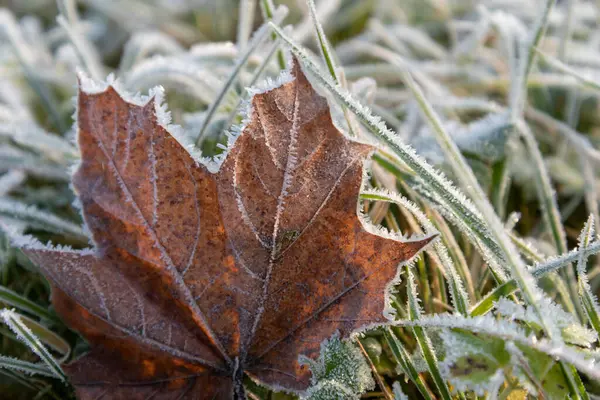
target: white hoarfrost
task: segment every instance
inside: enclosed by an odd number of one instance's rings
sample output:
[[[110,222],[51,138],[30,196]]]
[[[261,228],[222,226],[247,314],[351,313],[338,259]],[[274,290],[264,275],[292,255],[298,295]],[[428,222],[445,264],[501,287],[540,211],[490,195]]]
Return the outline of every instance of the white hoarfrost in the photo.
[[[59,364],[41,342],[33,333],[30,328],[23,323],[20,316],[16,311],[8,309],[4,309],[0,311],[0,316],[4,321],[4,322],[16,335],[18,339],[31,349],[47,366],[56,378],[65,381],[66,378]]]
[[[371,369],[360,350],[350,340],[342,340],[338,331],[329,339],[322,342],[319,359],[314,360],[301,356],[300,361],[310,367],[312,374],[311,380],[312,386],[307,391],[304,397],[306,400],[337,399],[343,400],[358,399],[360,394],[373,388],[375,384],[371,374]],[[331,397],[337,390],[337,394]]]
[[[545,314],[547,318],[553,321],[558,330],[557,334],[561,334],[565,342],[588,348],[591,348],[593,343],[598,339],[597,333],[581,325],[573,315],[561,309],[563,308],[549,299],[545,298],[541,301],[540,307]],[[510,320],[516,320],[525,322],[539,327],[541,324],[540,319],[536,311],[530,306],[523,306],[505,298],[501,298],[496,304],[496,309],[497,313],[504,316]]]
[[[578,351],[555,340],[538,339],[535,335],[529,335],[516,323],[506,320],[499,321],[491,314],[475,317],[465,317],[457,315],[441,314],[429,315],[415,321],[404,320],[393,322],[397,326],[419,326],[425,328],[448,329],[463,329],[471,332],[483,334],[520,344],[541,352],[561,361],[569,363],[582,372],[594,379],[600,379],[600,369],[598,365],[598,360]]]
[[[64,220],[54,215],[31,206],[17,201],[6,198],[0,198],[0,217],[17,218],[33,228],[44,229],[53,232],[79,237],[85,237],[85,234],[79,226],[69,221]]]

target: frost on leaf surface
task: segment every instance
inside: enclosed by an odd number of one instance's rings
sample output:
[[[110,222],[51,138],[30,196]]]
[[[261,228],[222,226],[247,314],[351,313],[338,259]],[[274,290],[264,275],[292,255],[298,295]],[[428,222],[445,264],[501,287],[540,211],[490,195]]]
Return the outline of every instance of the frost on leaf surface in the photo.
[[[314,91],[296,62],[291,69],[292,79],[253,97],[249,119],[218,171],[212,172],[161,125],[162,109],[149,99],[145,104],[127,102],[112,85],[92,93],[80,91],[78,99],[78,143],[82,158],[72,182],[96,248],[82,252],[44,246],[21,239],[22,247],[53,283],[53,303],[60,316],[91,343],[91,352],[65,368],[81,399],[218,399],[245,398],[242,382],[244,374],[263,383],[301,392],[310,385],[309,367],[298,362],[298,356],[313,358],[319,353],[320,343],[338,330],[343,338],[358,328],[385,322],[386,288],[396,275],[398,264],[408,260],[430,241],[431,237],[404,242],[374,234],[357,215],[357,200],[363,174],[363,162],[373,148],[348,139],[333,126],[326,101]]]

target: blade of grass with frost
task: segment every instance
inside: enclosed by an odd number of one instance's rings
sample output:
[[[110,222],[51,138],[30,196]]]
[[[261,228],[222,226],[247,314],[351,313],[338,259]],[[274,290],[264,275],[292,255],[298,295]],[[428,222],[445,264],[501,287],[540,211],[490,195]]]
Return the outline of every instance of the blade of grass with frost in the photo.
[[[24,183],[26,178],[26,174],[22,170],[16,169],[11,169],[0,177],[0,197],[4,197]]]
[[[252,76],[246,87],[251,88],[255,86],[264,73],[276,52],[280,50],[280,43],[278,38],[276,38],[267,54],[264,58],[259,66],[253,71]],[[234,122],[235,117],[239,114],[242,103],[247,99],[248,95],[247,90],[239,94],[231,108],[231,111],[226,121],[225,126],[230,127]]]
[[[393,332],[391,327],[386,327],[384,330],[384,336],[389,347],[396,361],[406,375],[415,385],[425,400],[434,400],[426,384],[425,381],[416,369],[409,355],[400,341]]]
[[[85,36],[80,33],[75,21],[75,25],[73,25],[62,15],[57,16],[57,23],[64,29],[72,44],[85,71],[95,80],[100,81],[104,78],[103,66],[94,46],[89,42]]]
[[[505,272],[504,263],[505,265],[504,257],[501,249],[492,238],[491,235],[485,236],[480,235],[480,231],[474,229],[458,216],[453,211],[448,204],[443,202],[424,187],[420,181],[416,185],[412,187],[424,200],[428,202],[451,223],[459,229],[476,248],[485,261],[485,265],[487,265],[486,271],[490,271],[496,282],[504,282],[509,279]]]
[[[441,60],[446,59],[449,55],[448,51],[441,45],[420,29],[411,26],[406,24],[394,25],[391,32],[397,40],[401,40],[418,50],[419,53],[424,53],[429,57]]]
[[[57,321],[56,316],[52,314],[45,308],[4,286],[0,285],[0,302],[16,308],[20,310],[38,317],[38,318],[53,321]]]
[[[381,59],[389,63],[396,68],[395,75],[400,74],[407,70],[416,77],[419,82],[427,88],[427,90],[436,95],[453,96],[437,82],[421,71],[420,66],[404,58],[390,50],[380,45],[367,43],[361,43],[357,50],[373,57]]]
[[[558,49],[558,59],[564,61],[567,55],[567,47],[570,41],[572,34],[572,29],[574,13],[574,9],[576,5],[577,0],[567,0],[566,2],[567,14],[563,21]],[[575,126],[580,113],[580,105],[579,92],[578,88],[569,88],[564,106],[564,113],[567,117],[565,119],[570,126]]]
[[[510,238],[522,255],[530,261],[534,263],[541,263],[545,258],[539,254],[536,249],[524,240],[518,237],[514,233],[509,233]],[[554,274],[547,277],[547,278],[566,305],[572,304],[571,295],[566,283],[558,275]],[[569,312],[576,312],[572,307]]]
[[[600,334],[600,308],[598,304],[597,299],[590,287],[586,272],[587,255],[586,255],[585,251],[581,251],[577,263],[577,268],[579,295],[582,306],[586,313],[589,321],[594,330]],[[594,218],[591,214],[580,235],[578,244],[579,248],[585,250],[589,248],[590,244],[594,239],[595,233],[595,223]]]
[[[265,21],[271,20],[273,19],[275,7],[272,0],[261,0],[260,4],[263,17]],[[283,51],[280,48],[277,52],[277,57],[280,69],[282,70],[285,69],[287,64],[285,58]],[[272,33],[273,40],[276,40],[277,36],[275,33]]]
[[[314,0],[307,0],[307,4],[309,9],[310,16],[313,22],[322,56],[328,69],[331,76],[336,85],[340,84],[336,71],[337,67],[331,48],[327,39],[324,32],[323,28],[318,19],[315,5]]]
[[[29,206],[23,203],[5,198],[0,198],[0,216],[2,216],[22,221],[33,227],[43,229],[48,231],[72,236],[77,239],[87,243],[88,239],[81,227],[77,225],[46,212],[39,210],[33,206]]]
[[[344,0],[320,0],[316,6],[317,14],[321,16],[322,19],[327,20],[335,19],[334,17],[340,12],[340,8]],[[294,39],[300,43],[303,43],[311,37],[313,32],[313,23],[310,16],[305,16],[295,27],[293,34]]]
[[[263,74],[276,52],[280,51],[280,43],[278,38],[276,37],[275,41],[267,54],[260,65],[254,70],[252,77],[248,83],[247,87],[254,87]],[[230,128],[233,123],[240,110],[240,106],[247,97],[247,93],[240,93],[236,100],[228,117],[224,126]]]
[[[574,12],[576,0],[567,0],[566,5],[567,13],[563,20],[563,24],[561,28],[560,36],[560,40],[558,50],[558,55],[561,60],[565,60],[567,45],[569,44],[572,33]]]
[[[135,64],[144,58],[149,54],[164,54],[169,55],[184,51],[183,47],[171,37],[161,32],[141,32],[134,33],[124,46],[123,53],[120,60],[119,67],[119,76],[130,70]]]
[[[380,149],[372,155],[373,159],[374,160],[387,171],[393,174],[394,176],[402,181],[408,180],[409,181],[415,181],[415,177],[414,172],[402,167],[403,165],[398,164],[397,160],[390,154],[386,152]]]
[[[207,111],[195,142],[198,147],[203,139],[210,122],[212,118],[220,106],[223,100],[237,79],[243,67],[252,53],[268,38],[270,32],[269,27],[265,22],[255,33],[254,36],[245,50],[236,62],[228,78]],[[275,13],[273,21],[278,23],[280,21],[287,15],[287,9],[284,7],[278,9]]]
[[[596,184],[595,174],[591,164],[581,150],[578,150],[579,154],[579,161],[585,184],[584,189],[584,196],[587,209],[595,221],[600,221],[600,211],[598,205],[599,198],[600,198]]]
[[[449,253],[451,258],[456,266],[461,278],[465,284],[468,294],[467,298],[476,299],[475,291],[470,269],[467,263],[465,256],[448,224],[438,211],[431,209],[430,210],[433,225],[440,233],[441,239],[445,245]]]
[[[23,37],[21,30],[12,14],[6,9],[0,9],[0,29],[2,29],[7,40],[20,64],[26,79],[31,87],[36,93],[41,101],[42,105],[47,111],[59,132],[64,132],[68,129],[61,116],[58,106],[60,103],[54,94],[44,82],[39,77],[29,46]]]
[[[541,124],[548,129],[555,130],[560,133],[574,146],[585,154],[590,160],[597,164],[600,164],[600,151],[597,150],[585,135],[577,131],[567,124],[554,118],[547,114],[531,107],[528,107],[525,111],[525,117],[537,123]]]
[[[461,97],[448,97],[450,98],[436,99],[431,99],[432,104],[437,108],[452,110],[455,112],[466,112],[495,113],[499,113],[503,111],[503,107],[496,102],[476,97],[469,97],[465,98]]]
[[[577,125],[583,101],[579,93],[579,87],[572,87],[568,89],[565,107],[565,121],[571,126],[575,126]]]
[[[406,56],[411,54],[410,49],[401,41],[390,33],[382,23],[377,19],[372,19],[368,22],[369,26],[369,30],[380,39],[383,43],[392,49],[399,54]]]
[[[398,158],[416,173],[423,185],[435,195],[438,202],[455,215],[457,219],[464,222],[463,227],[468,230],[471,238],[475,237],[480,239],[500,260],[503,256],[495,241],[490,238],[486,225],[478,211],[473,207],[472,203],[449,182],[443,175],[424,160],[410,147],[401,142],[397,136],[387,128],[379,118],[374,116],[368,109],[358,102],[346,91],[329,80],[319,69],[305,52],[277,26],[272,24],[272,28],[284,41],[312,75],[341,103],[348,107],[368,129],[371,134],[389,147]]]
[[[241,0],[239,6],[238,17],[237,40],[237,44],[240,51],[243,51],[248,43],[252,28],[252,25],[254,21],[254,16],[256,5],[256,0]]]
[[[151,2],[140,0],[134,0],[120,1],[116,7],[114,2],[103,0],[82,0],[81,3],[85,4],[87,9],[90,9],[102,14],[116,22],[125,31],[132,32],[136,31],[143,27],[148,25],[155,26],[161,30],[175,37],[179,41],[190,44],[206,39],[202,33],[195,27],[183,19],[176,19],[168,8],[160,7],[160,2]]]
[[[11,146],[0,146],[0,170],[4,171],[13,170],[20,170],[24,171],[29,175],[41,178],[50,181],[62,181],[66,182],[70,181],[70,176],[67,170],[64,166],[59,166],[40,157]]]
[[[413,327],[445,329],[462,329],[470,332],[482,334],[517,343],[546,354],[558,360],[572,365],[593,379],[600,380],[600,371],[597,367],[597,362],[595,358],[586,359],[584,355],[575,349],[558,342],[545,339],[539,339],[534,335],[527,335],[523,329],[517,324],[508,320],[498,321],[495,316],[488,315],[475,317],[465,317],[458,315],[436,314],[429,316],[425,316],[418,320],[402,320],[393,322],[393,326],[404,327]]]
[[[552,258],[542,263],[535,264],[530,270],[531,274],[536,278],[546,275],[572,263],[577,261],[581,254],[585,254],[586,257],[600,253],[600,242],[596,241],[588,247],[584,249],[577,249],[557,257]],[[498,286],[477,303],[470,311],[470,316],[481,316],[493,309],[494,303],[503,297],[505,297],[517,291],[518,287],[516,281],[512,279]]]
[[[66,377],[60,366],[39,340],[21,320],[19,314],[18,314],[12,310],[6,309],[0,311],[0,316],[8,327],[16,334],[18,338],[32,350],[47,366],[53,375],[63,381],[66,381]]]
[[[77,8],[75,0],[58,0],[56,1],[59,13],[64,16],[67,21],[71,24],[78,23],[79,19],[77,13]]]
[[[518,75],[514,77],[511,83],[511,91],[509,101],[511,112],[511,118],[515,123],[522,114],[525,107],[526,99],[527,95],[528,79],[534,64],[536,54],[535,50],[538,46],[547,29],[550,12],[557,0],[546,0],[543,12],[539,19],[537,20],[528,43],[520,50],[527,51],[526,58],[522,59],[519,67]]]
[[[512,233],[509,233],[510,238],[520,252],[524,257],[530,261],[535,262],[542,262],[544,257],[540,255],[536,249],[531,246],[528,242]]]
[[[566,234],[563,227],[555,193],[550,181],[550,177],[537,143],[530,129],[523,120],[517,120],[516,126],[521,135],[524,140],[528,153],[531,157],[535,166],[534,171],[537,193],[544,219],[552,234],[554,245],[558,253],[562,254],[568,251],[566,238]],[[567,266],[567,268],[562,270],[571,296],[562,297],[570,311],[575,312],[582,318],[583,312],[574,300],[577,296],[576,280],[572,266]]]
[[[136,91],[144,87],[155,87],[159,82],[172,84],[182,88],[187,92],[199,100],[206,104],[211,104],[218,90],[216,87],[222,80],[209,70],[190,63],[179,58],[156,56],[141,62],[128,72],[124,79],[125,87],[132,91]]]
[[[452,400],[451,393],[439,369],[439,364],[430,339],[424,329],[420,326],[416,324],[411,326],[419,347],[428,367],[430,373],[443,400]],[[421,318],[421,313],[416,290],[417,290],[410,264],[404,266],[407,282],[407,288],[408,304],[407,302],[408,318],[412,321],[417,321]]]
[[[453,49],[453,56],[459,59],[467,57],[472,57],[478,53],[479,49],[483,44],[488,35],[492,25],[487,12],[483,12],[480,19],[471,33],[464,39],[456,44],[456,45]]]
[[[29,330],[30,328],[32,334],[40,340],[40,341],[51,349],[61,354],[62,356],[58,363],[61,364],[69,358],[71,351],[71,346],[66,341],[66,340],[40,323],[23,315],[18,315],[21,321]]]
[[[42,364],[36,364],[29,362],[10,357],[0,355],[0,370],[1,368],[22,372],[28,375],[40,375],[48,377],[55,377],[55,374],[49,370],[49,368]]]
[[[12,140],[16,143],[22,146],[33,150],[44,155],[48,158],[56,162],[63,163],[71,161],[78,158],[78,153],[74,146],[67,140],[60,136],[47,132],[33,121],[28,121],[24,123],[0,123],[0,137],[3,136]]]
[[[433,245],[436,253],[447,275],[450,287],[450,292],[454,308],[460,313],[468,316],[469,300],[461,278],[448,254],[448,251],[441,241],[437,240]],[[361,192],[360,198],[363,199],[390,202],[402,207],[410,212],[424,229],[426,234],[433,234],[437,232],[433,225],[426,216],[414,203],[402,196],[397,194],[380,190],[369,190]]]
[[[505,216],[506,202],[507,195],[511,180],[509,169],[509,159],[510,155],[506,155],[506,159],[498,162],[493,166],[491,188],[492,186],[491,201],[498,215],[501,219]]]
[[[549,65],[557,70],[566,74],[572,76],[582,83],[586,87],[600,92],[600,84],[597,82],[583,75],[583,74],[554,57],[550,55],[544,53],[540,50],[536,49],[538,56],[545,62]]]
[[[373,104],[369,106],[373,112],[380,117],[385,121],[390,124],[392,128],[394,128],[397,132],[401,132],[402,123],[393,113],[382,107],[376,104]]]
[[[536,186],[545,221],[552,233],[555,245],[559,255],[568,251],[565,234],[555,196],[545,164],[537,143],[532,133],[521,117],[525,108],[527,93],[527,82],[534,63],[537,48],[546,31],[550,12],[557,0],[547,0],[544,11],[535,28],[531,40],[523,50],[527,52],[527,57],[522,63],[522,67],[519,74],[514,81],[518,83],[511,88],[510,105],[511,119],[524,140],[528,151],[535,163]],[[571,296],[566,301],[567,307],[572,308],[582,317],[582,310],[572,300],[577,297],[573,267],[567,267],[564,273]]]
[[[340,67],[336,63],[334,54],[325,35],[323,28],[317,17],[317,12],[314,0],[307,0],[310,16],[313,23],[319,44],[320,51],[332,78],[336,85],[343,86],[344,81],[338,76]],[[346,107],[342,105],[342,109],[349,128],[349,132],[351,136],[356,136],[358,132],[354,132],[352,117]]]
[[[520,120],[515,123],[517,128],[525,142],[528,151],[536,167],[534,169],[536,177],[536,186],[541,207],[547,224],[551,231],[555,246],[559,254],[561,254],[567,251],[566,236],[561,220],[555,194],[550,181],[550,177],[546,167],[541,153],[531,131],[524,121]]]
[[[239,54],[238,50],[232,42],[227,41],[225,42],[217,42],[199,43],[195,44],[189,49],[188,54],[190,60],[201,62],[207,60],[235,60]]]

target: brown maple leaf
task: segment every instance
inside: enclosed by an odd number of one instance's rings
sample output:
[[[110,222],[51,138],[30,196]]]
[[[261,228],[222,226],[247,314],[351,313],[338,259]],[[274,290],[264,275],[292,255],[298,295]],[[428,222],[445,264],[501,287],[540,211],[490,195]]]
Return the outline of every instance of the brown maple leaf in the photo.
[[[357,214],[357,200],[363,177],[363,164],[373,147],[348,139],[334,127],[326,100],[315,92],[296,62],[286,83],[253,96],[250,118],[217,173],[212,173],[186,150],[161,124],[154,100],[141,105],[125,101],[112,86],[96,93],[80,91],[78,101],[78,142],[82,158],[72,180],[96,248],[82,251],[45,247],[37,243],[22,244],[25,252],[37,263],[53,285],[53,305],[66,323],[89,340],[91,351],[65,368],[81,399],[244,399],[243,374],[269,385],[300,391],[309,385],[310,372],[298,362],[298,355],[315,356],[322,341],[338,331],[345,336],[359,328],[384,322],[385,288],[396,275],[398,264],[412,258],[431,238],[403,242],[378,235]]]

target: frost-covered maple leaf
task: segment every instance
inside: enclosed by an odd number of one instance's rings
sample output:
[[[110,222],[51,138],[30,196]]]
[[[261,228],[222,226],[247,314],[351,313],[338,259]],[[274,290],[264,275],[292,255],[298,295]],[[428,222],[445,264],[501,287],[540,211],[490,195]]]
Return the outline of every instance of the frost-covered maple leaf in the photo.
[[[359,328],[385,322],[386,289],[397,273],[397,265],[413,257],[431,238],[401,242],[401,236],[379,232],[360,217],[356,202],[362,182],[364,162],[373,147],[346,138],[332,123],[326,99],[316,94],[296,62],[277,87],[254,94],[248,120],[217,172],[212,170],[167,130],[165,112],[156,99],[143,102],[124,99],[113,86],[80,90],[78,101],[78,142],[82,157],[72,180],[95,246],[84,251],[45,247],[33,241],[21,241],[22,248],[42,269],[53,285],[53,304],[64,321],[91,342],[91,352],[65,367],[81,399],[244,399],[243,375],[273,386],[302,392],[309,384],[309,372],[298,360],[299,355],[314,357],[321,342],[338,330],[344,337]]]

